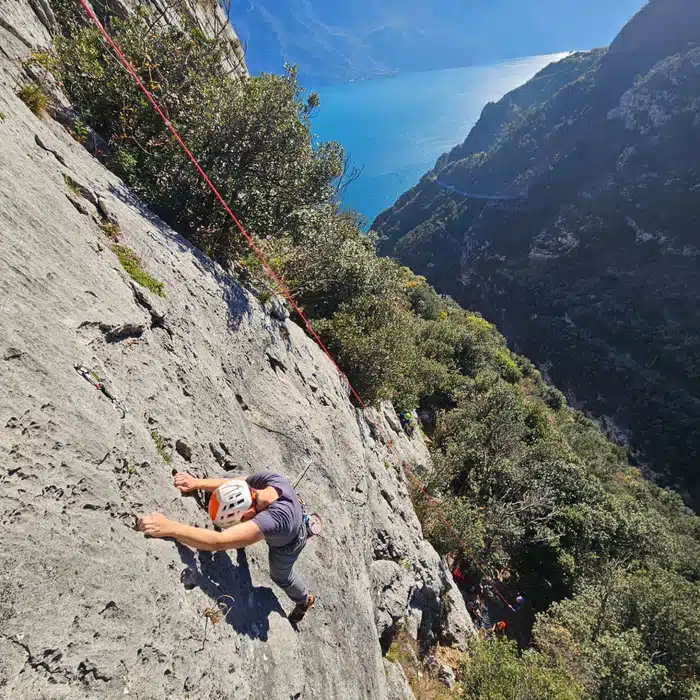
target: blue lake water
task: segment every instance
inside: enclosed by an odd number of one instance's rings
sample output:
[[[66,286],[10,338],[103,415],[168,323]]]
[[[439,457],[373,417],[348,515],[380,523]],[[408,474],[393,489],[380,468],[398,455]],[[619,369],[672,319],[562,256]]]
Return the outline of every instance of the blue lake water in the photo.
[[[507,61],[498,64],[409,74],[348,84],[325,86],[317,89],[322,103],[313,121],[313,130],[320,139],[340,141],[356,165],[363,167],[362,176],[345,191],[343,205],[363,213],[371,222],[378,213],[392,204],[401,193],[413,186],[441,154],[464,140],[488,101],[497,101],[508,92],[523,84],[549,63],[562,58],[568,54],[553,54]]]

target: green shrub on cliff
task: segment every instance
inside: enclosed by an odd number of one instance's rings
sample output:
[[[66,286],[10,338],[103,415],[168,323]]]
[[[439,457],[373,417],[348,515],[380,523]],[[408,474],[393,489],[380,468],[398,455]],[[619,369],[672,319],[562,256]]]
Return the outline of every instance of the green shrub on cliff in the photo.
[[[208,38],[183,14],[182,28],[168,26],[152,29],[153,18],[144,11],[127,19],[111,18],[110,31],[146,86],[184,138],[206,172],[240,218],[262,240],[285,233],[295,236],[296,210],[329,202],[335,191],[334,181],[342,172],[343,150],[335,143],[315,143],[310,137],[310,111],[317,102],[307,103],[293,66],[283,76],[269,75],[245,79],[229,76],[223,64],[224,43]],[[71,33],[56,39],[57,73],[82,117],[108,142],[108,162],[158,215],[220,262],[228,264],[248,249],[240,233],[193,167],[187,157],[131,77],[106,48],[95,27],[72,25]]]

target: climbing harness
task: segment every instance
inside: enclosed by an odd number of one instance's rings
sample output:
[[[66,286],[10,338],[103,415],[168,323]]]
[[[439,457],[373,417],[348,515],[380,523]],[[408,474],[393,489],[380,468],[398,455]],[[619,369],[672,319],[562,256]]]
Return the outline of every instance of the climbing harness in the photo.
[[[77,373],[89,382],[107,398],[108,398],[118,412],[119,412],[122,419],[126,417],[126,408],[109,390],[94,372],[82,365],[76,364],[74,367]]]

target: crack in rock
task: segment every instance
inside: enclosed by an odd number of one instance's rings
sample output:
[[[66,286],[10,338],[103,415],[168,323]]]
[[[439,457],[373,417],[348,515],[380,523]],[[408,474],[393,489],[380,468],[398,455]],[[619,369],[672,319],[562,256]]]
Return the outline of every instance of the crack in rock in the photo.
[[[65,160],[62,155],[55,150],[49,147],[44,143],[39,135],[35,134],[34,136],[35,142],[40,148],[54,156],[59,163],[65,167],[68,167]]]
[[[80,330],[86,328],[97,327],[102,333],[106,342],[111,343],[115,343],[123,341],[130,338],[140,338],[146,330],[143,324],[131,322],[115,325],[102,322],[85,321],[80,324],[78,328]]]
[[[71,193],[66,193],[65,196],[71,203],[78,212],[83,215],[89,215],[89,212],[79,198]]]

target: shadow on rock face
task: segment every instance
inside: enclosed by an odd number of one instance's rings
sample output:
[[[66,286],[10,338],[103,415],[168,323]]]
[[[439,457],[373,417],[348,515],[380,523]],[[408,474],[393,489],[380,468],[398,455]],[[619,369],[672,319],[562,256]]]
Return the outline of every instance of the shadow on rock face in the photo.
[[[269,615],[274,611],[284,617],[285,613],[273,591],[267,587],[257,587],[252,584],[245,549],[237,550],[237,566],[234,566],[228,553],[224,552],[211,553],[202,551],[196,553],[180,543],[176,543],[181,560],[188,567],[182,572],[181,580],[187,590],[198,587],[216,602],[221,596],[231,596],[221,601],[227,605],[226,621],[237,633],[255,639],[267,641],[269,629]]]
[[[109,190],[111,194],[124,203],[135,209],[167,238],[176,243],[181,251],[191,253],[195,259],[195,265],[204,273],[214,278],[223,290],[223,297],[228,309],[228,327],[234,331],[238,329],[244,316],[249,316],[251,312],[250,300],[240,285],[215,262],[194,245],[171,229],[159,216],[150,209],[126,188],[110,186]]]

